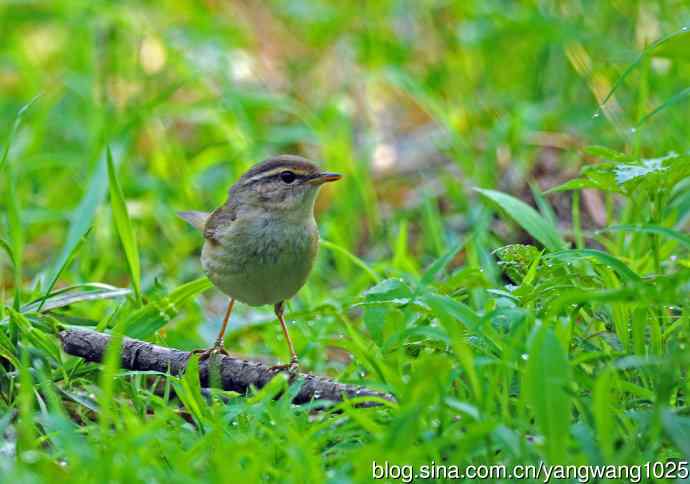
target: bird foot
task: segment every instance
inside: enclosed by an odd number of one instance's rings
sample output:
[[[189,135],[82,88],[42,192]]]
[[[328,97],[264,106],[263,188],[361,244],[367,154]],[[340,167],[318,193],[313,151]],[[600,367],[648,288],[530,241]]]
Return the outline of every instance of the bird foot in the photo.
[[[198,349],[191,351],[191,354],[195,354],[199,355],[199,362],[203,361],[219,354],[226,356],[230,356],[228,352],[220,345],[216,343],[212,348],[206,349]]]
[[[286,371],[292,376],[298,375],[299,367],[299,363],[297,359],[293,357],[289,364],[283,364],[271,366],[269,369],[269,371],[277,373],[279,372]]]

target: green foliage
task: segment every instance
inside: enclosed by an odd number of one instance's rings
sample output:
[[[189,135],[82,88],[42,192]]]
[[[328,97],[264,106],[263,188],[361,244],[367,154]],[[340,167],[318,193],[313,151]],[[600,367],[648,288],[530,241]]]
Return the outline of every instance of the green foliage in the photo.
[[[602,155],[607,159],[629,160],[629,162],[604,162],[585,166],[582,170],[582,178],[571,180],[549,191],[553,192],[576,189],[591,188],[625,194],[629,196],[640,193],[648,195],[660,190],[671,191],[676,184],[690,176],[690,156],[683,156],[672,153],[662,157],[649,159],[633,160],[620,153],[614,152],[597,147],[597,150],[589,150],[590,154]]]
[[[107,160],[108,176],[110,191],[110,201],[113,213],[113,218],[125,255],[135,296],[138,303],[141,304],[141,274],[140,263],[135,234],[129,217],[123,193],[117,178],[110,148],[107,148]]]
[[[524,376],[524,390],[527,399],[534,410],[537,423],[545,439],[545,452],[547,459],[551,462],[565,462],[569,440],[569,422],[562,417],[571,413],[570,400],[567,390],[569,379],[569,368],[566,354],[553,331],[549,329],[540,329],[532,339],[529,350],[527,367]]]
[[[549,250],[558,250],[564,248],[565,244],[557,231],[556,227],[546,218],[541,215],[531,207],[520,200],[509,195],[492,190],[481,189],[477,189],[478,192],[485,196],[498,205],[525,230],[542,244]]]
[[[370,482],[373,464],[505,465],[549,463],[626,465],[690,458],[689,380],[690,308],[690,126],[687,121],[690,7],[683,2],[575,2],[304,2],[6,2],[0,6],[0,273],[0,482]],[[218,329],[226,300],[202,274],[198,258],[202,237],[174,216],[178,210],[211,210],[226,199],[228,186],[254,162],[278,152],[301,153],[346,176],[323,190],[316,207],[322,238],[320,254],[306,287],[288,304],[289,327],[304,370],[393,393],[398,401],[360,409],[355,402],[290,404],[299,387],[281,377],[246,396],[200,386],[196,357],[181,376],[121,369],[119,345],[110,346],[101,365],[65,355],[57,335],[63,327],[80,326],[187,350],[208,346]],[[247,357],[286,361],[288,353],[270,308],[238,306],[228,328],[227,349]]]
[[[528,273],[531,267],[539,264],[540,252],[536,247],[530,245],[516,244],[512,244],[507,246],[501,247],[495,250],[494,253],[498,259],[498,265],[509,278],[516,284],[520,284]],[[569,254],[569,251],[564,252]]]

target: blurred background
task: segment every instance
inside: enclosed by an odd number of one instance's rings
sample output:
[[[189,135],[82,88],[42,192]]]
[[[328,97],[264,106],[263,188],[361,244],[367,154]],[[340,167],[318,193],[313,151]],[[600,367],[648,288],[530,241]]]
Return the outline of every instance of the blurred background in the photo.
[[[306,365],[326,371],[338,355],[320,351],[343,332],[320,307],[345,306],[377,280],[345,251],[358,256],[378,275],[415,274],[467,235],[476,236],[453,264],[482,259],[488,271],[468,270],[459,275],[467,287],[493,285],[502,277],[493,270],[488,251],[502,244],[530,240],[519,228],[500,222],[478,202],[473,187],[498,188],[533,204],[534,194],[570,179],[592,160],[581,152],[585,145],[602,145],[651,157],[690,148],[689,102],[690,36],[681,29],[690,24],[690,4],[686,1],[381,1],[373,2],[279,1],[29,2],[5,0],[0,5],[0,129],[3,141],[11,131],[17,111],[36,96],[14,137],[0,188],[0,233],[10,232],[7,199],[18,202],[24,251],[23,280],[25,301],[42,293],[71,232],[81,221],[94,227],[56,287],[89,282],[128,286],[128,271],[108,208],[103,166],[105,147],[110,145],[140,249],[144,293],[151,298],[200,275],[201,236],[174,215],[181,209],[211,210],[225,200],[227,188],[252,164],[277,153],[298,153],[347,176],[322,192],[317,209],[322,237],[334,245],[321,250],[317,270],[289,308],[293,320],[309,309],[308,324],[296,324],[293,331]],[[185,348],[203,347],[215,335],[226,300],[214,289],[185,308],[161,333],[169,344]],[[282,338],[269,309],[242,308],[237,312],[230,338],[242,353],[285,355]],[[606,199],[585,191],[582,210],[583,226],[592,230],[605,223]],[[569,237],[570,198],[550,197],[560,225]],[[15,287],[8,259],[0,255],[1,289],[8,300]],[[100,320],[108,302],[79,307],[82,318]],[[671,34],[671,38],[640,58],[645,48]]]

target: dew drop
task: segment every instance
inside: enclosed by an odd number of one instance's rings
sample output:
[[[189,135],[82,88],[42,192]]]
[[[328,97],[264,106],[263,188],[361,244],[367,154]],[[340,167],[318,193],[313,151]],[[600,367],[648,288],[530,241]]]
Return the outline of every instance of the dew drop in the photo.
[[[601,113],[599,112],[595,112],[592,117],[594,119],[599,118],[601,115]]]
[[[685,26],[681,28],[681,31],[686,32],[690,30],[690,27],[686,26]]]
[[[20,457],[23,462],[29,464],[37,463],[40,458],[40,454],[36,451],[32,450],[29,450],[22,453],[21,453]]]

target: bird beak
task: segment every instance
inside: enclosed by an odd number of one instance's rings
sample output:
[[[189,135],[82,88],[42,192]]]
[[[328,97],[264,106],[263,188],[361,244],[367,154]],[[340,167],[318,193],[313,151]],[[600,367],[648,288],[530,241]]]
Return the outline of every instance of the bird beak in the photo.
[[[323,172],[316,175],[307,182],[313,185],[321,185],[328,182],[332,182],[340,180],[342,177],[342,175],[335,173]]]

